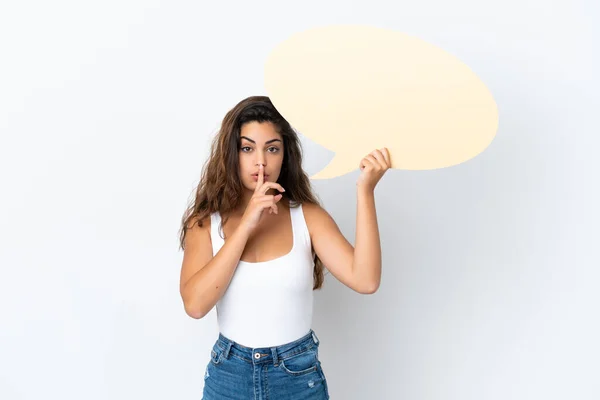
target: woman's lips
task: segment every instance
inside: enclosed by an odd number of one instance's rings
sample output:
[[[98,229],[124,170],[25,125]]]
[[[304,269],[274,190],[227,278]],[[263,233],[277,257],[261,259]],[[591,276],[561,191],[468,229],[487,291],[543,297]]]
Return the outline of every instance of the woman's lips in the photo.
[[[252,177],[254,181],[258,181],[258,175],[252,175]],[[264,175],[264,180],[268,180],[267,179],[269,175]]]

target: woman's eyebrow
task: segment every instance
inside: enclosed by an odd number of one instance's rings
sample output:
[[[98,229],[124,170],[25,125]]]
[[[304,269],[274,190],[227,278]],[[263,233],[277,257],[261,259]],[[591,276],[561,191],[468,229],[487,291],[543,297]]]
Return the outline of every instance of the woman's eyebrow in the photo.
[[[274,139],[272,139],[266,142],[265,143],[265,144],[269,144],[277,141],[281,142],[281,140],[276,138]],[[241,136],[241,139],[245,139],[255,144],[257,143],[253,140],[245,136]]]

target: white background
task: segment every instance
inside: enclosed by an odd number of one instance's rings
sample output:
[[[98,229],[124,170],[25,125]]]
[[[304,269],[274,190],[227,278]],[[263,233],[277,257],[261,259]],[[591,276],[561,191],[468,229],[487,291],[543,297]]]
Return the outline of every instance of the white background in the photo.
[[[358,23],[396,29],[438,45],[470,66],[492,92],[500,109],[497,138],[484,153],[461,165],[436,171],[389,171],[376,189],[384,262],[381,289],[372,297],[356,294],[328,275],[323,290],[315,292],[314,328],[321,340],[321,357],[332,399],[489,400],[600,399],[599,189],[598,88],[598,4],[591,1],[547,2],[539,0],[472,1],[253,2],[113,1],[2,2],[0,18],[0,399],[200,399],[204,371],[217,331],[215,310],[199,321],[185,315],[178,290],[182,253],[177,249],[180,218],[197,182],[211,139],[226,111],[247,95],[263,94],[263,63],[271,48],[293,33],[323,24]],[[340,178],[314,182],[314,188],[349,240],[354,244],[356,171]],[[303,137],[306,172],[315,174],[334,154]]]

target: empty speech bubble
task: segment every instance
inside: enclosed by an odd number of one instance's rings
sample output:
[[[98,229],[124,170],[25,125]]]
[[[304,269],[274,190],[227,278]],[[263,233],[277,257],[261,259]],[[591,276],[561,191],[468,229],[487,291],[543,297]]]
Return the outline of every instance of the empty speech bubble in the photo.
[[[295,34],[276,46],[267,57],[264,72],[266,91],[276,108],[302,134],[334,152],[335,156],[327,166],[310,178],[325,179],[340,176],[358,168],[361,159],[375,149],[386,147],[390,150],[392,169],[427,170],[457,165],[478,155],[492,142],[498,128],[498,113],[496,104],[489,90],[469,67],[451,54],[425,41],[394,30],[360,25],[333,25],[315,28]]]

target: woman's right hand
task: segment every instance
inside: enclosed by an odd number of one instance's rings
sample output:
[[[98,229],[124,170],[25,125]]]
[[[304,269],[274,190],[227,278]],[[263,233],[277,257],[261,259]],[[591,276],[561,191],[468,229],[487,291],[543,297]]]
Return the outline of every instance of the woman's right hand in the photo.
[[[260,164],[257,183],[254,193],[247,206],[241,219],[240,224],[246,227],[251,234],[259,224],[262,218],[264,210],[269,209],[269,213],[278,213],[277,203],[281,200],[283,194],[271,195],[267,195],[266,192],[270,189],[275,189],[283,193],[285,190],[282,186],[275,182],[264,182],[264,167]]]

